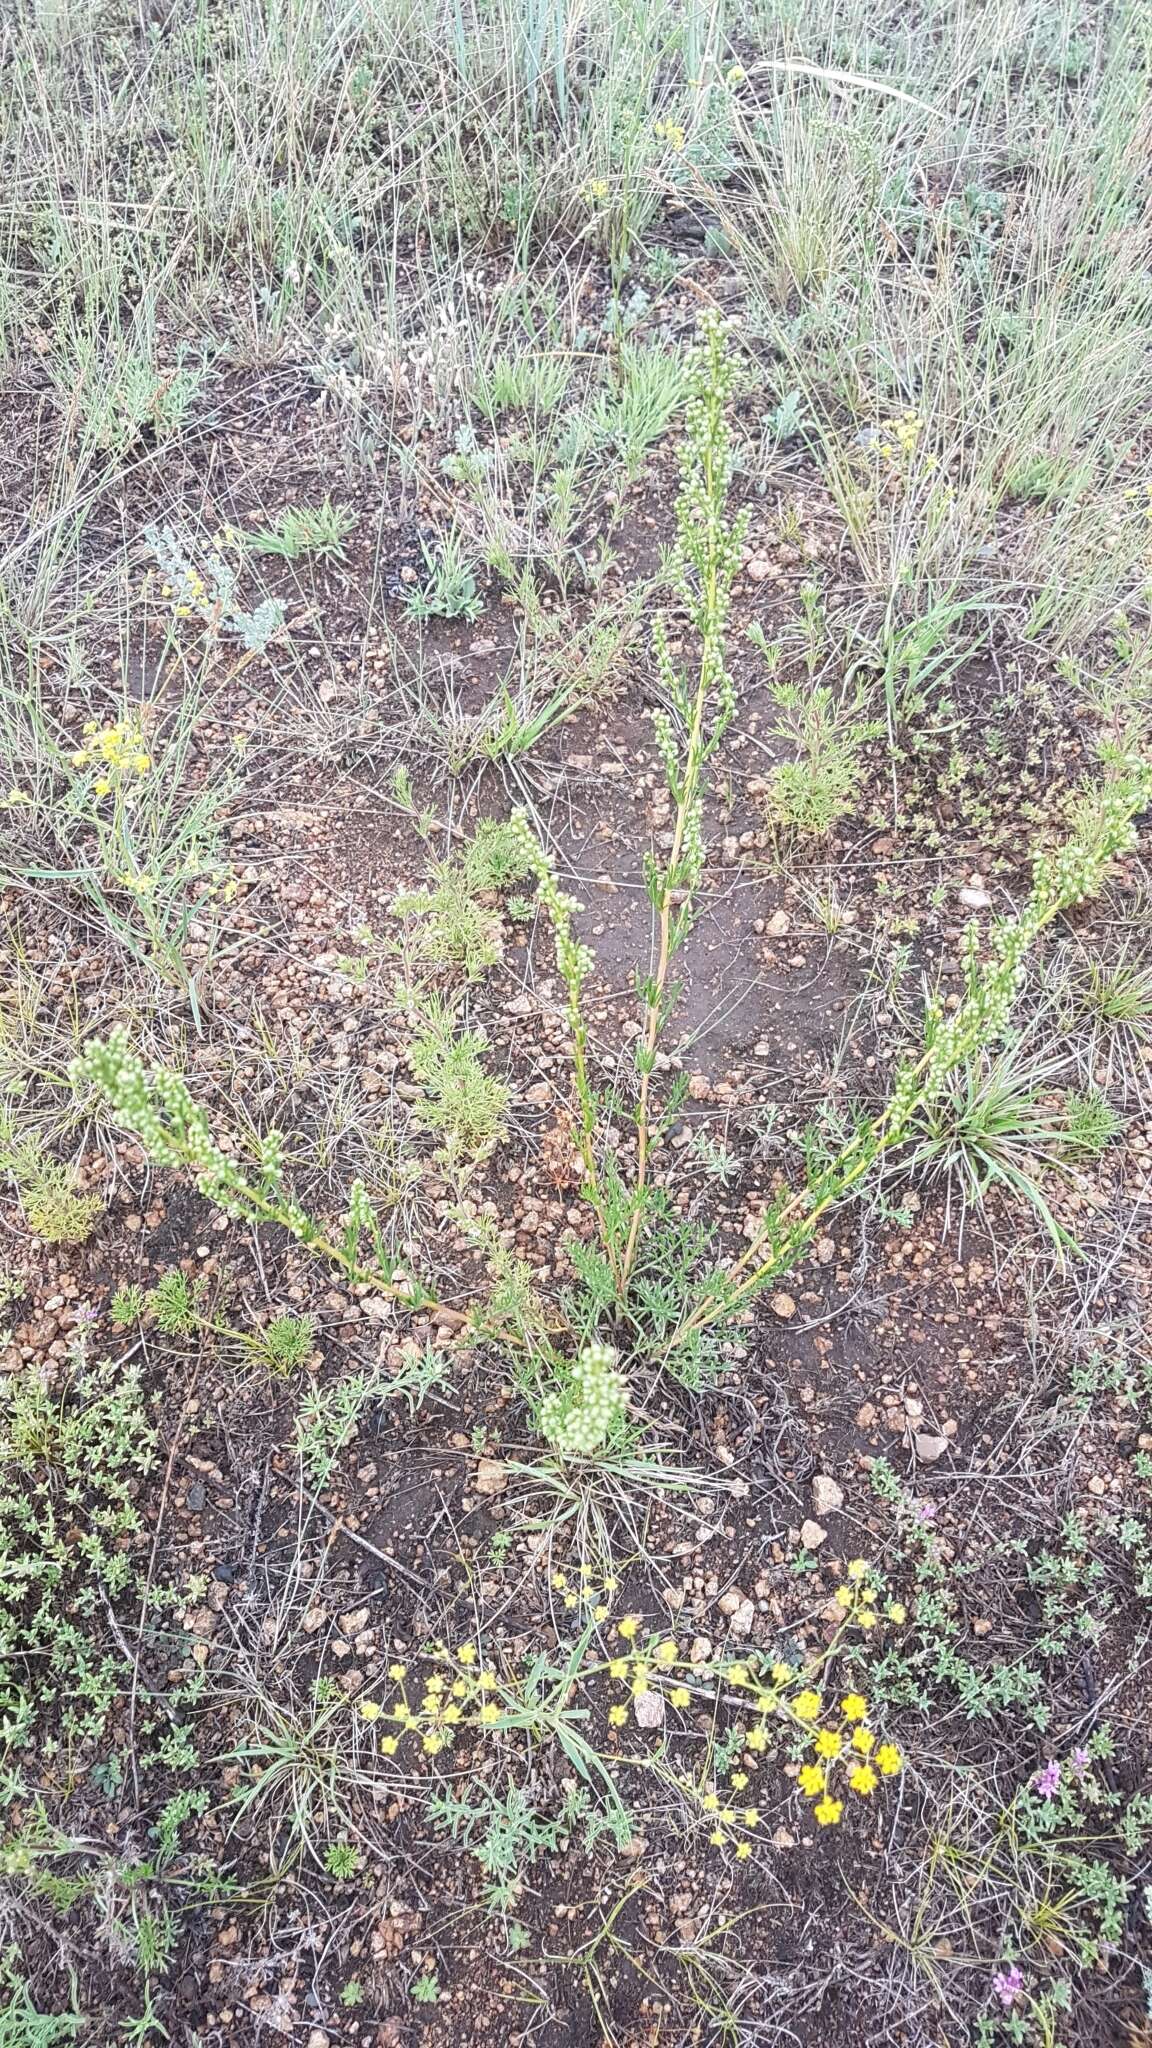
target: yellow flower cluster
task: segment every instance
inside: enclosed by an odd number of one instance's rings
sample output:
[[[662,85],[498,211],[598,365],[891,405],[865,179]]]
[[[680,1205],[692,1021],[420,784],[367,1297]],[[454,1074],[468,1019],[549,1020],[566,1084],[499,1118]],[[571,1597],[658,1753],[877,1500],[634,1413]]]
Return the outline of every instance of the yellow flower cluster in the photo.
[[[582,1563],[574,1581],[560,1569],[552,1573],[550,1583],[552,1590],[559,1595],[563,1607],[572,1612],[583,1609],[585,1617],[599,1624],[607,1620],[610,1610],[610,1598],[617,1588],[617,1580],[609,1574],[597,1585],[594,1567]]]
[[[882,437],[879,442],[880,454],[888,460],[909,459],[915,454],[923,431],[923,419],[913,411],[906,411],[890,422],[881,431]]]
[[[94,794],[101,797],[146,775],[152,764],[140,722],[135,719],[125,719],[101,728],[94,720],[86,723],[83,729],[83,744],[71,757],[73,767],[81,770],[94,768],[99,771],[92,786]]]
[[[667,119],[658,119],[653,126],[653,132],[657,139],[664,141],[676,152],[682,152],[686,145],[686,132],[682,125]]]
[[[492,1696],[499,1684],[494,1671],[481,1664],[475,1645],[465,1643],[455,1653],[439,1645],[422,1660],[433,1667],[418,1685],[409,1690],[409,1665],[397,1661],[388,1666],[388,1676],[397,1690],[389,1707],[370,1697],[359,1702],[360,1719],[372,1724],[388,1720],[397,1732],[380,1735],[378,1745],[382,1756],[395,1756],[405,1735],[418,1738],[424,1755],[435,1756],[451,1744],[461,1725],[491,1729],[501,1725],[501,1708]]]
[[[680,1781],[708,1824],[710,1842],[745,1861],[753,1854],[750,1836],[761,1822],[752,1781],[766,1751],[782,1731],[800,1739],[798,1783],[821,1827],[840,1821],[849,1792],[864,1799],[903,1768],[901,1753],[868,1726],[869,1704],[863,1694],[848,1691],[828,1709],[821,1686],[847,1627],[873,1630],[883,1618],[899,1625],[906,1615],[898,1601],[883,1604],[866,1561],[851,1562],[834,1599],[842,1617],[829,1642],[803,1661],[770,1661],[760,1653],[693,1663],[674,1636],[646,1632],[636,1614],[625,1614],[615,1623],[605,1655],[592,1646],[609,1614],[616,1581],[584,1566],[577,1572],[553,1571],[549,1589],[575,1617],[582,1631],[571,1662],[550,1675],[561,1683],[555,1704],[564,1715],[574,1677],[581,1692],[605,1676],[623,1691],[607,1708],[608,1727],[619,1732],[633,1719],[640,1728],[662,1727],[666,1710],[705,1706],[711,1719],[721,1704],[744,1709],[726,1743],[725,1783]],[[403,1660],[389,1665],[390,1697],[361,1699],[357,1711],[364,1722],[383,1725],[377,1739],[380,1755],[393,1758],[407,1736],[430,1758],[451,1746],[460,1729],[502,1732],[534,1728],[539,1736],[552,1722],[552,1708],[542,1718],[538,1671],[520,1682],[486,1664],[478,1647],[466,1642],[454,1650],[439,1643],[418,1656],[416,1676]],[[580,1721],[588,1719],[586,1706],[572,1709]]]

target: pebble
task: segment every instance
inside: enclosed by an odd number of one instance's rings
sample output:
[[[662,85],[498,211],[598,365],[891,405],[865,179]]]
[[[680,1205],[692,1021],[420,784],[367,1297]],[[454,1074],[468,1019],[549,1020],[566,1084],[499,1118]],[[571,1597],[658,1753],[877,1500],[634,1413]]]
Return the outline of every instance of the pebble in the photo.
[[[483,1496],[493,1496],[501,1494],[507,1487],[507,1468],[501,1461],[485,1458],[480,1458],[474,1482],[474,1492]]]
[[[812,1504],[816,1517],[823,1518],[838,1511],[843,1506],[844,1496],[842,1488],[833,1478],[824,1474],[817,1474],[812,1481],[811,1488]]]
[[[771,1307],[774,1314],[780,1319],[789,1320],[796,1314],[796,1303],[793,1297],[785,1292],[779,1292],[771,1298]]]
[[[800,1529],[800,1541],[804,1548],[812,1551],[822,1546],[827,1537],[827,1530],[813,1519],[806,1519]]]
[[[917,1460],[922,1463],[931,1464],[939,1460],[949,1447],[949,1440],[946,1436],[930,1434],[918,1431],[913,1434],[912,1444]]]

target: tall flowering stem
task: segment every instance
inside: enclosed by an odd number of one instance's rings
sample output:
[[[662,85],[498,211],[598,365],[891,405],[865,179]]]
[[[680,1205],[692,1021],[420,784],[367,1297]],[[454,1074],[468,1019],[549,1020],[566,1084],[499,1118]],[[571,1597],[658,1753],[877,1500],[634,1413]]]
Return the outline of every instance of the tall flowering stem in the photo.
[[[1114,761],[1108,778],[1073,803],[1066,840],[1036,860],[1032,890],[1018,916],[992,927],[990,959],[979,960],[979,926],[970,922],[963,940],[967,991],[957,1010],[947,1013],[937,992],[927,996],[922,1050],[902,1063],[884,1110],[858,1131],[822,1172],[772,1205],[739,1259],[717,1276],[715,1285],[672,1333],[665,1348],[668,1354],[741,1306],[795,1264],[811,1240],[822,1217],[857,1186],[883,1155],[903,1140],[920,1111],[939,1095],[955,1070],[1004,1034],[1019,990],[1030,948],[1050,922],[1099,891],[1113,859],[1136,845],[1135,817],[1152,799],[1152,769],[1142,757],[1126,756]]]
[[[259,1138],[252,1170],[247,1170],[223,1150],[182,1075],[168,1068],[146,1066],[125,1032],[117,1027],[105,1041],[92,1041],[70,1066],[70,1081],[78,1093],[97,1092],[121,1127],[137,1135],[155,1164],[189,1172],[201,1193],[232,1217],[256,1224],[278,1223],[307,1247],[341,1267],[353,1282],[368,1284],[413,1309],[428,1305],[431,1299],[387,1251],[367,1190],[361,1181],[353,1182],[338,1241],[326,1239],[316,1221],[288,1194],[283,1181],[283,1135],[273,1129]],[[361,1254],[365,1239],[370,1250],[367,1260]]]
[[[704,860],[702,772],[734,715],[734,689],[726,663],[725,638],[732,588],[747,527],[746,515],[732,520],[726,511],[732,456],[727,417],[734,375],[719,316],[705,318],[691,368],[677,523],[674,586],[686,610],[699,652],[694,679],[674,662],[663,619],[654,628],[654,649],[667,706],[654,714],[657,745],[674,810],[670,849],[661,863],[651,851],[645,857],[645,879],[656,927],[653,965],[640,990],[643,1006],[636,1058],[638,1093],[635,1108],[637,1154],[626,1239],[618,1261],[618,1286],[623,1304],[640,1242],[653,1132],[650,1093],[660,1034],[668,1016],[670,967],[692,928]]]

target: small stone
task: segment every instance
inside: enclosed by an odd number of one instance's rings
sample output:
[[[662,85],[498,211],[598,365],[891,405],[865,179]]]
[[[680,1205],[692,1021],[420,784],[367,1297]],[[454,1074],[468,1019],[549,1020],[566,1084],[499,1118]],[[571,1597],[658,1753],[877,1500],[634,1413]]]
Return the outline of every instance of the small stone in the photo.
[[[814,1551],[823,1545],[827,1537],[827,1530],[814,1520],[806,1519],[800,1528],[800,1542],[806,1550]]]
[[[775,1830],[771,1838],[773,1845],[779,1849],[791,1849],[796,1847],[796,1837],[787,1827],[780,1825]]]
[[[982,876],[977,873],[969,875],[967,884],[958,891],[958,899],[963,906],[974,911],[989,909],[992,905],[992,899],[985,887]]]
[[[346,1636],[354,1637],[360,1634],[365,1627],[368,1620],[369,1612],[368,1606],[364,1606],[340,1615],[339,1622],[341,1630]]]
[[[507,1467],[500,1461],[481,1457],[478,1464],[474,1485],[475,1493],[485,1496],[493,1496],[501,1494],[507,1487]]]
[[[729,1617],[735,1614],[741,1605],[744,1597],[738,1589],[730,1589],[720,1596],[718,1604],[721,1613]]]
[[[706,1663],[712,1657],[713,1647],[711,1639],[703,1636],[698,1636],[692,1642],[689,1653],[689,1661],[694,1665]]]
[[[746,573],[750,581],[759,582],[764,580],[771,574],[771,564],[770,559],[762,555],[755,555],[748,561],[746,568]]]
[[[875,1405],[869,1401],[862,1404],[856,1413],[855,1420],[858,1427],[863,1430],[867,1430],[873,1427],[877,1419],[877,1411]]]
[[[790,919],[786,911],[780,909],[775,912],[767,922],[765,928],[766,934],[770,937],[776,938],[786,936],[790,929]]]
[[[823,1518],[838,1511],[843,1505],[844,1497],[843,1490],[833,1478],[824,1474],[818,1474],[812,1479],[811,1492],[813,1509],[817,1517]]]
[[[744,1598],[733,1614],[730,1623],[730,1635],[743,1640],[751,1637],[756,1619],[756,1612],[754,1604],[750,1599]]]
[[[185,1499],[185,1505],[191,1513],[198,1513],[205,1507],[207,1497],[205,1484],[200,1481],[194,1481],[188,1488]]]
[[[922,1463],[931,1464],[939,1460],[949,1448],[949,1439],[944,1436],[917,1431],[913,1435],[912,1444],[917,1460]]]
[[[822,1236],[816,1241],[815,1254],[818,1263],[825,1265],[832,1263],[836,1256],[836,1247],[835,1240],[829,1236]]]
[[[649,1689],[634,1697],[633,1710],[637,1726],[645,1730],[655,1730],[663,1725],[665,1714],[664,1698],[661,1692]]]
[[[771,1307],[774,1314],[782,1320],[788,1320],[795,1316],[796,1310],[796,1303],[793,1297],[782,1290],[771,1297]]]

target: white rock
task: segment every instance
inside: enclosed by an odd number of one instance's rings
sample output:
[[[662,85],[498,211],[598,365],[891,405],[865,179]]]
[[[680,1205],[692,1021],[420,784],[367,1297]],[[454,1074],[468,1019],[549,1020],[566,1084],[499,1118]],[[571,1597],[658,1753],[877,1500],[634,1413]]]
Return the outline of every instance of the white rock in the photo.
[[[507,1488],[507,1469],[502,1462],[482,1457],[479,1461],[474,1482],[474,1490],[478,1495],[493,1496],[501,1493]]]
[[[653,1690],[646,1690],[634,1698],[633,1709],[636,1722],[641,1729],[652,1730],[662,1727],[665,1717],[665,1709],[663,1693]]]
[[[806,1519],[801,1527],[800,1536],[801,1543],[807,1550],[816,1550],[826,1541],[827,1531],[818,1523],[811,1519]]]
[[[816,1516],[822,1518],[836,1512],[842,1507],[844,1499],[843,1490],[835,1480],[828,1475],[818,1473],[813,1479],[811,1487],[812,1504]]]

